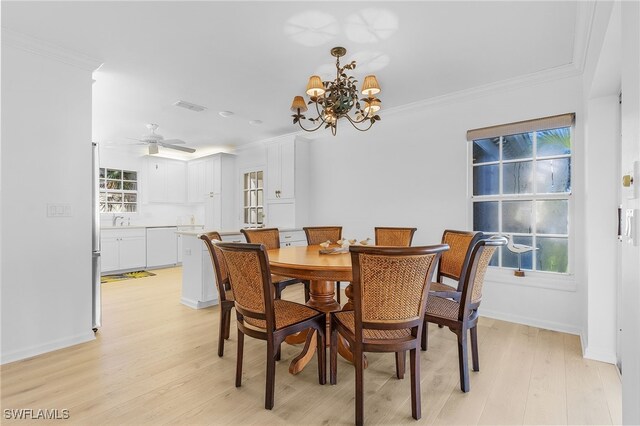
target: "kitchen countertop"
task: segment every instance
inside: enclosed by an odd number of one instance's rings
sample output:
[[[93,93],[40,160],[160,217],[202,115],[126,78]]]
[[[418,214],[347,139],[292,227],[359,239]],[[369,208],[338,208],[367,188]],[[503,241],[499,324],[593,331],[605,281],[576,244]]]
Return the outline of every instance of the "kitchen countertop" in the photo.
[[[208,232],[212,232],[214,230],[195,230],[193,231],[177,231],[178,234],[192,236],[196,237],[201,234]],[[222,236],[237,235],[241,235],[240,229],[236,231],[221,231],[218,233]],[[302,228],[282,228],[278,231],[283,232],[302,231]]]
[[[120,226],[101,226],[101,230],[124,229],[139,229],[158,228],[203,228],[204,225],[195,224],[193,225],[190,224],[186,225],[132,225],[126,226],[128,225]],[[200,229],[199,232],[202,232],[202,229]]]

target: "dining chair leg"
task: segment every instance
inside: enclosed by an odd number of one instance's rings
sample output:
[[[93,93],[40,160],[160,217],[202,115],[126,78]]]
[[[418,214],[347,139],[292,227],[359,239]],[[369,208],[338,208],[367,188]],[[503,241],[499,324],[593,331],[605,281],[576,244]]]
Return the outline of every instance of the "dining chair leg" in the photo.
[[[226,321],[226,316],[227,314],[221,305],[220,316],[219,330],[218,349],[218,356],[222,358],[224,351],[224,343],[226,331],[225,327]]]
[[[477,339],[477,325],[470,329],[470,336],[472,355],[472,359],[473,371],[480,371],[479,362],[478,346]]]
[[[230,327],[231,317],[232,307],[231,307],[226,310],[225,321],[225,337],[224,335],[225,340],[230,338]]]
[[[274,342],[269,340],[267,343],[267,355],[266,378],[265,407],[265,409],[271,410],[274,405],[275,379],[275,368],[276,364]]]
[[[325,337],[324,332],[320,330],[316,330],[317,338],[317,350],[318,366],[319,384],[323,385],[326,384],[326,348]],[[322,326],[324,329],[324,324]]]
[[[460,381],[461,389],[464,393],[469,391],[469,383],[468,360],[467,337],[466,330],[457,330],[456,332],[458,339],[458,351],[459,361]]]
[[[281,295],[282,289],[276,283],[275,288],[275,299],[279,300],[280,298],[281,300]]]
[[[236,372],[236,377],[235,386],[240,388],[242,379],[243,357],[244,335],[238,328],[237,349]]]
[[[275,359],[276,361],[280,361],[281,359],[281,344],[279,344],[276,351],[275,355]]]
[[[422,330],[421,345],[421,350],[423,351],[427,351],[428,343],[428,325],[429,323],[425,320],[423,324]]]
[[[411,391],[412,417],[417,420],[421,418],[421,406],[420,383],[420,358],[417,353],[417,349],[410,349],[410,359]]]
[[[336,298],[338,304],[341,304],[341,288],[340,281],[337,281],[335,286]]]
[[[404,377],[405,371],[405,367],[406,355],[405,351],[400,351],[395,353],[396,363],[396,375],[398,379],[403,379]]]
[[[331,323],[330,342],[330,384],[335,385],[337,382],[337,359],[338,333],[334,326],[333,322]]]
[[[364,396],[363,381],[363,373],[364,355],[361,350],[355,349],[354,352],[355,379],[356,397],[355,396],[356,424],[358,426],[362,426],[364,421],[364,413],[363,400]]]

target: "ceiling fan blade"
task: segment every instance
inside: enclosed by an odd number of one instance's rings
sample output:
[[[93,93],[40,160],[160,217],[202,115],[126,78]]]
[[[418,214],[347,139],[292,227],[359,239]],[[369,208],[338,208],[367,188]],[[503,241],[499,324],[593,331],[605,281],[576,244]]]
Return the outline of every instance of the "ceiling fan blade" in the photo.
[[[145,141],[141,139],[135,138],[126,137],[126,139],[133,140],[140,142],[145,142]]]
[[[167,144],[186,144],[186,142],[182,140],[178,139],[166,139],[161,141],[164,143]]]
[[[160,145],[166,148],[177,150],[189,153],[194,153],[196,150],[192,148],[185,147],[168,144],[162,143],[157,143]]]

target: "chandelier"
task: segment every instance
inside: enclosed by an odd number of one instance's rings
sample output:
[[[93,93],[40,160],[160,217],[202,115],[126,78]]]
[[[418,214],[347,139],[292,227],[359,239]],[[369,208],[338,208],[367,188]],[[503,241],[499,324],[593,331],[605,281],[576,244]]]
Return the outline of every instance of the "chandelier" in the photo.
[[[295,96],[292,103],[291,110],[296,114],[292,115],[294,124],[298,124],[304,130],[308,132],[316,131],[322,127],[331,129],[332,135],[336,135],[338,121],[343,117],[358,130],[363,131],[369,130],[380,117],[377,113],[381,107],[381,101],[375,97],[381,90],[375,75],[369,75],[365,77],[361,90],[362,98],[360,98],[356,85],[357,81],[353,76],[347,76],[346,71],[355,69],[357,63],[353,61],[343,66],[340,65],[340,58],[346,54],[346,49],[342,47],[334,47],[331,51],[331,55],[336,57],[336,79],[332,81],[322,81],[320,77],[316,75],[310,76],[306,91],[310,99],[308,105],[315,105],[317,116],[308,118],[303,114],[308,111],[307,104],[302,96]],[[301,120],[308,120],[313,127],[305,129]],[[353,118],[349,113],[353,111]],[[361,123],[367,123],[361,127]]]

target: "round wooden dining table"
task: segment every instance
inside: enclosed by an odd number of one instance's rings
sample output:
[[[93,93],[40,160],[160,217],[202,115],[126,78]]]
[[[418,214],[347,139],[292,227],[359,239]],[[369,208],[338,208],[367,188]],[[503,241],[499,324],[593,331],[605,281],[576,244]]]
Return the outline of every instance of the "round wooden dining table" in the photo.
[[[330,338],[329,330],[330,320],[330,312],[353,309],[351,283],[345,290],[348,301],[343,308],[335,300],[335,281],[352,282],[352,272],[351,257],[348,252],[336,254],[319,254],[321,248],[318,244],[308,246],[292,246],[268,250],[269,263],[272,274],[296,278],[310,281],[310,300],[305,304],[327,314],[327,325],[326,340],[328,345]],[[316,339],[313,334],[306,331],[285,339],[287,343],[294,344],[305,343],[302,353],[293,360],[289,369],[290,373],[295,374],[301,371],[312,358],[316,348]],[[339,339],[338,352],[346,359],[353,363],[353,356],[345,340]]]

